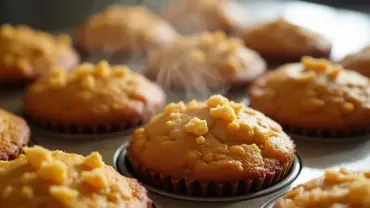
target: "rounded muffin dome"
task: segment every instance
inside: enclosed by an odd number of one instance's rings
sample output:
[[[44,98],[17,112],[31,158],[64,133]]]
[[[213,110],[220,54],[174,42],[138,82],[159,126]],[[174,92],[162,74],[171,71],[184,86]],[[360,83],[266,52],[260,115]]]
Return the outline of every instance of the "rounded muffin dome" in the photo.
[[[164,177],[169,177],[177,181],[183,179],[192,183],[197,180],[206,187],[211,182],[219,184],[234,183],[236,187],[240,181],[249,181],[245,184],[258,180],[262,183],[266,180],[264,187],[271,185],[282,179],[287,174],[288,170],[294,159],[295,148],[291,139],[284,133],[279,125],[259,112],[252,109],[231,101],[220,95],[216,95],[203,102],[192,101],[186,104],[181,102],[169,104],[162,113],[157,115],[143,128],[137,129],[134,133],[128,148],[128,156],[136,171],[141,175],[143,169],[147,169]]]
[[[122,207],[126,207],[149,208],[151,203],[147,196],[144,188],[137,183],[135,179],[130,179],[120,175],[111,167],[104,164],[100,155],[95,152],[86,157],[79,155],[66,153],[61,151],[50,151],[38,146],[25,149],[25,153],[19,156],[16,160],[10,161],[0,161],[0,192],[1,194],[0,207],[29,208],[49,207],[60,208],[78,208],[85,207],[98,208],[105,207],[109,208]]]

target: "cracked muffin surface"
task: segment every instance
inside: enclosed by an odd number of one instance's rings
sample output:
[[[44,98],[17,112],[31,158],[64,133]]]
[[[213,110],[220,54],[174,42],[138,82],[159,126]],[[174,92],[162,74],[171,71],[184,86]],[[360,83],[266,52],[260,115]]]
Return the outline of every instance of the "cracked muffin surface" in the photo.
[[[353,172],[342,168],[339,171],[327,170],[323,177],[312,180],[298,186],[286,194],[282,199],[278,200],[274,208],[307,208],[320,207],[343,208],[365,208],[370,207],[370,202],[369,198],[370,192],[370,171],[358,172]]]
[[[28,87],[25,93],[24,102],[25,113],[30,117],[37,120],[49,121],[53,123],[83,125],[103,125],[118,124],[124,122],[132,124],[148,119],[156,110],[164,105],[165,99],[165,94],[161,88],[141,75],[132,71],[127,66],[110,66],[105,60],[97,64],[85,63],[78,66],[73,71],[67,72],[57,69],[52,71],[45,76]]]
[[[26,146],[30,139],[30,130],[26,122],[22,118],[12,114],[4,110],[0,109],[0,160],[10,160],[14,159],[18,156],[21,151],[22,147]]]
[[[44,207],[63,208],[78,208],[82,207],[97,208],[133,207],[144,208],[149,208],[151,203],[147,196],[145,189],[135,180],[122,176],[111,167],[104,164],[100,154],[95,151],[86,157],[80,155],[67,153],[60,151],[50,151],[39,146],[29,148],[25,148],[25,153],[19,156],[16,160],[10,161],[0,161],[0,207],[10,207],[19,208],[23,207],[32,208]]]
[[[176,179],[181,178],[188,180],[210,181],[224,183],[263,177],[268,174],[285,165],[291,164],[294,159],[294,144],[277,123],[266,117],[262,114],[252,109],[231,101],[220,95],[214,95],[204,102],[192,101],[186,104],[182,102],[169,104],[163,112],[153,117],[149,123],[143,128],[139,128],[134,132],[128,148],[128,155],[131,160],[144,166],[152,171],[161,173]]]
[[[359,130],[368,128],[370,121],[369,117],[370,113],[370,83],[369,79],[356,72],[344,69],[339,65],[333,64],[327,60],[323,59],[314,59],[310,57],[304,57],[301,63],[297,63],[284,65],[273,71],[268,73],[256,81],[250,90],[251,102],[251,106],[277,121],[282,125],[288,125],[305,128],[324,129],[329,129],[335,131],[346,131],[350,129]]]
[[[54,36],[50,34],[24,26],[13,26],[5,24],[0,27],[0,83],[20,83],[32,81],[55,67],[62,67],[68,70],[78,64],[79,60],[79,56],[72,47],[71,38],[67,35]]]

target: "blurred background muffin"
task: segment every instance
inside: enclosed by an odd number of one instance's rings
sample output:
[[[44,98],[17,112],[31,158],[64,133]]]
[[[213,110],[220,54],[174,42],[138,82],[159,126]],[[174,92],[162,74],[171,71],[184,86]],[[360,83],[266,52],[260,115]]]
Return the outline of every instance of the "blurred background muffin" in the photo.
[[[151,49],[169,44],[177,35],[176,31],[166,22],[156,15],[143,7],[137,6],[112,5],[103,11],[87,18],[75,31],[75,39],[76,45],[81,51],[89,53],[103,53],[112,54],[121,52],[122,53],[139,53],[147,52]]]
[[[244,28],[247,23],[247,13],[245,9],[235,1],[231,0],[180,0],[169,3],[168,7],[164,9],[162,16],[170,23],[181,33],[186,33],[184,34],[221,30],[229,34],[234,33]]]
[[[33,121],[43,126],[56,131],[74,133],[89,133],[87,134],[114,132],[129,128],[137,125],[143,122],[152,116],[156,111],[164,106],[165,100],[165,95],[162,89],[154,83],[151,82],[141,75],[132,71],[127,66],[110,66],[107,62],[103,61],[96,65],[88,63],[77,66],[73,71],[67,72],[57,69],[52,71],[28,87],[24,96],[24,110],[27,117]]]
[[[338,137],[363,135],[370,131],[370,82],[368,78],[354,71],[344,69],[339,65],[334,64],[327,60],[323,59],[315,59],[311,57],[303,57],[301,63],[287,64],[279,67],[275,70],[268,73],[256,81],[250,89],[250,101],[252,107],[264,113],[281,124],[288,132],[314,136]]]
[[[320,35],[316,33],[292,23],[282,18],[270,22],[259,24],[245,30],[241,36],[244,40],[247,46],[261,54],[266,60],[274,62],[285,62],[298,61],[301,57],[305,55],[319,58],[322,57],[326,58],[330,56],[331,48],[331,42]]]
[[[370,78],[370,46],[363,48],[362,50],[348,55],[342,59],[339,63],[344,67],[349,69],[354,70]]]
[[[13,26],[5,24],[0,27],[0,86],[8,83],[13,84],[21,84],[30,82],[54,68],[59,67],[68,70],[77,65],[79,61],[79,56],[72,47],[71,38],[67,35],[60,35],[56,36],[30,28],[27,26]]]
[[[158,83],[166,88],[171,87],[177,87],[187,89],[204,89],[226,87],[242,85],[246,85],[259,76],[266,70],[266,65],[263,59],[254,51],[247,48],[239,38],[227,37],[224,32],[219,31],[210,33],[206,32],[178,38],[170,45],[154,52],[150,55],[146,72],[146,75],[151,78],[157,80]]]
[[[0,109],[0,160],[12,160],[16,158],[21,152],[23,147],[29,144],[30,138],[30,129],[24,119],[2,109]]]
[[[111,207],[124,207],[147,208],[151,208],[151,202],[148,198],[145,190],[136,180],[124,177],[115,171],[112,167],[105,165],[99,153],[94,152],[86,157],[80,155],[67,153],[60,151],[50,151],[39,146],[24,149],[25,153],[15,160],[11,161],[0,161],[0,193],[2,193],[0,203],[0,207],[9,207],[18,208],[25,207],[29,208],[50,207],[64,207],[75,208],[88,207],[92,208]]]

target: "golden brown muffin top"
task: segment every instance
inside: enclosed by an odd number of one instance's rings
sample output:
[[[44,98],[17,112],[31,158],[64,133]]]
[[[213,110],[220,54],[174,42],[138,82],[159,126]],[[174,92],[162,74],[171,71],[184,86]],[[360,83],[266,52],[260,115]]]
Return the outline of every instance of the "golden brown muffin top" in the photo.
[[[292,23],[282,18],[277,19],[277,20],[261,24],[258,24],[253,27],[249,28],[245,33],[245,39],[247,46],[248,46],[258,51],[273,51],[277,53],[296,53],[305,55],[305,53],[308,55],[313,52],[318,51],[330,51],[331,46],[330,42],[320,35],[314,32]]]
[[[26,113],[37,118],[68,124],[115,124],[124,121],[123,118],[132,119],[142,118],[147,112],[149,117],[154,109],[164,103],[165,97],[162,89],[139,74],[130,70],[127,66],[110,66],[106,61],[102,61],[98,64],[84,63],[69,72],[57,69],[53,70],[30,86],[26,91],[24,100]]]
[[[8,160],[15,159],[21,151],[22,147],[28,144],[30,137],[30,130],[27,124],[23,119],[8,112],[4,110],[0,109],[0,160]]]
[[[143,208],[149,207],[150,202],[147,197],[145,189],[138,184],[136,180],[127,178],[118,174],[112,167],[105,165],[100,154],[95,151],[86,157],[80,155],[67,153],[60,151],[50,151],[39,146],[24,149],[26,153],[13,161],[6,161],[0,162],[0,207],[9,207],[20,208],[26,206],[27,208],[48,207],[58,208],[103,207],[111,208],[118,207],[138,207]]]
[[[247,18],[246,11],[242,9],[242,6],[231,0],[180,0],[180,1],[170,4],[163,14],[164,18],[168,21],[181,33],[193,33],[209,31],[222,30],[226,32],[235,32],[242,29],[244,26]]]
[[[160,81],[172,80],[172,82],[186,86],[196,82],[204,82],[213,85],[226,82],[235,81],[251,76],[263,73],[266,67],[265,63],[259,55],[253,51],[245,47],[241,39],[235,38],[228,38],[224,32],[218,31],[219,32],[207,33],[209,32],[189,36],[176,39],[171,45],[160,49],[154,53],[149,57],[148,71],[147,72],[150,77],[155,77]]]
[[[250,91],[251,101],[251,105],[282,124],[292,125],[297,127],[338,129],[345,128],[361,128],[370,125],[370,84],[369,79],[356,72],[344,69],[340,65],[336,65],[324,59],[314,59],[310,57],[303,57],[301,63],[288,64],[284,65],[260,78],[252,87]]]
[[[345,169],[341,169],[340,171],[335,171],[329,170],[325,172],[324,177],[312,180],[307,183],[298,186],[291,191],[276,203],[275,208],[307,208],[320,207],[343,208],[363,208],[370,207],[370,202],[369,198],[370,192],[370,171],[360,172],[351,172]]]
[[[103,12],[95,14],[87,19],[76,32],[76,41],[78,46],[88,51],[115,52],[137,50],[138,52],[153,47],[160,46],[169,42],[177,35],[176,31],[166,22],[156,15],[143,7],[137,6],[133,6],[113,5],[104,10]]]
[[[259,112],[240,104],[235,103],[220,95],[214,95],[204,102],[192,101],[186,104],[182,102],[169,104],[163,112],[153,117],[145,127],[137,129],[134,133],[128,149],[129,157],[135,162],[143,165],[150,170],[177,178],[223,182],[237,181],[252,177],[257,177],[274,171],[276,167],[281,167],[293,161],[294,145],[292,141],[282,130],[279,125]]]
[[[73,53],[74,56],[77,56],[71,46],[71,39],[67,34],[55,36],[38,30],[34,30],[26,26],[13,26],[5,24],[0,27],[0,81],[5,81],[15,79],[23,79],[36,77],[44,73],[54,67],[69,66],[70,60],[63,60],[68,56],[72,56],[65,53]],[[75,62],[77,61],[73,60],[71,61]]]
[[[341,60],[340,63],[343,67],[353,70],[354,70],[364,75],[365,76],[370,77],[370,46],[368,46],[361,50],[361,51],[348,55]]]

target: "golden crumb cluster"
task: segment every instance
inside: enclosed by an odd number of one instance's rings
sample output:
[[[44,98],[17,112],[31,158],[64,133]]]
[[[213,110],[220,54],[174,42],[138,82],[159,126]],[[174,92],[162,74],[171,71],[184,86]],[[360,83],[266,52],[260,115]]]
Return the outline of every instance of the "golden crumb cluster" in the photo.
[[[105,165],[99,153],[93,152],[89,156],[85,157],[78,155],[65,153],[61,151],[50,151],[38,146],[25,149],[25,154],[13,161],[9,162],[0,162],[0,207],[11,207],[18,208],[23,207],[26,203],[28,208],[45,207],[64,207],[68,208],[89,207],[105,207],[109,208],[130,206],[137,207],[149,207],[149,202],[145,191],[134,179],[129,179],[119,175],[113,168]]]
[[[78,47],[88,52],[94,52],[98,51],[105,52],[140,52],[149,48],[168,44],[177,34],[173,28],[166,22],[156,15],[152,13],[143,7],[137,6],[132,6],[112,5],[102,12],[95,14],[87,19],[76,31],[76,43]]]
[[[67,35],[62,35],[56,36],[36,30],[34,30],[26,26],[13,26],[5,24],[0,27],[0,81],[22,80],[28,77],[33,77],[44,73],[54,67],[75,65],[78,60],[78,56],[72,48],[71,45],[71,38]]]
[[[0,160],[11,160],[16,158],[21,151],[22,147],[28,144],[30,137],[30,130],[27,124],[23,119],[4,110],[0,109]]]
[[[204,102],[192,101],[186,104],[182,102],[169,104],[162,113],[152,118],[146,126],[135,131],[128,149],[129,157],[135,162],[143,165],[149,169],[174,177],[181,177],[189,179],[217,181],[236,181],[260,174],[264,174],[269,171],[273,171],[274,167],[280,167],[292,162],[294,155],[294,145],[278,124],[258,112],[243,105],[229,100],[221,95],[214,95]]]
[[[249,80],[254,78],[265,70],[265,63],[257,53],[246,48],[241,40],[237,38],[228,38],[224,32],[219,31],[210,33],[206,32],[199,34],[186,37],[182,37],[175,40],[170,46],[160,49],[157,53],[153,53],[149,59],[148,69],[147,73],[152,77],[162,78],[165,80],[170,80],[171,83],[191,84],[189,80],[192,80],[192,83],[197,82],[207,83],[214,85],[221,83],[238,81],[243,80]]]
[[[30,86],[26,91],[24,100],[25,104],[25,110],[27,114],[38,119],[65,124],[106,125],[126,123],[133,124],[143,120],[145,116],[150,116],[157,108],[162,106],[165,100],[165,96],[163,90],[158,86],[139,74],[132,71],[126,66],[110,66],[105,60],[97,64],[85,63],[80,65],[73,70],[67,72],[59,69],[53,70]],[[48,105],[48,108],[43,107]]]
[[[370,201],[369,197],[370,193],[370,172],[351,172],[345,169],[342,169],[338,171],[329,170],[325,172],[324,177],[312,180],[307,183],[300,185],[284,196],[283,199],[279,200],[275,206],[275,208],[297,208],[320,207],[332,207],[349,208],[356,207],[361,208],[370,207]]]
[[[329,57],[332,45],[331,42],[320,35],[314,32],[290,22],[283,18],[280,18],[274,21],[255,25],[251,28],[247,29],[243,36],[247,46],[258,52],[264,57],[269,60],[276,61],[298,61],[302,56],[307,55],[315,57]]]
[[[269,116],[283,124],[307,128],[319,128],[332,130],[339,129],[364,129],[370,124],[370,120],[367,115],[370,115],[370,83],[369,79],[353,71],[347,70],[324,59],[316,59],[309,57],[302,57],[302,63],[284,65],[260,78],[252,87],[250,91],[252,106]],[[274,106],[269,104],[274,102]]]

